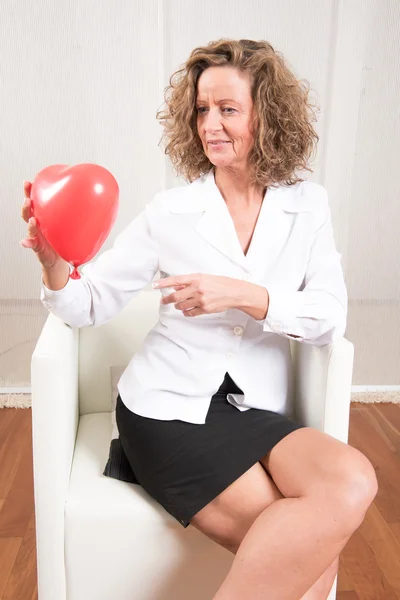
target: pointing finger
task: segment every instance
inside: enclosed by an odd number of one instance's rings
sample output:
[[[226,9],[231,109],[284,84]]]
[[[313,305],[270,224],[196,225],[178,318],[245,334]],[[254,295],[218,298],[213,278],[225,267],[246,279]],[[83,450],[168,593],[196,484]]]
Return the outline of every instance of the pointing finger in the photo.
[[[190,285],[194,277],[190,275],[185,275],[187,276],[169,277],[165,278],[157,280],[158,281],[152,283],[152,288],[157,289],[168,287],[183,286]]]

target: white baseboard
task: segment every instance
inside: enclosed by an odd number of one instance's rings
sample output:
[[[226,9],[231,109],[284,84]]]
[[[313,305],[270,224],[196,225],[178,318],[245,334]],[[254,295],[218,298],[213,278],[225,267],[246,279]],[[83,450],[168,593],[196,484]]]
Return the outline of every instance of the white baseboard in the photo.
[[[375,391],[384,393],[387,392],[400,392],[400,385],[353,385],[351,388],[352,393],[365,392],[375,392]]]
[[[31,394],[31,388],[30,386],[22,387],[11,386],[7,387],[1,387],[0,385],[0,395],[3,394]]]

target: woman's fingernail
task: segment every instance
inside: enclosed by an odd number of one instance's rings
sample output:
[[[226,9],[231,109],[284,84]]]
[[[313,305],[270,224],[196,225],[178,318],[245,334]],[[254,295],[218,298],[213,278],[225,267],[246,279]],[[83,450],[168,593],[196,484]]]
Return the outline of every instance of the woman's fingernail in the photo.
[[[157,288],[159,287],[159,283],[155,282],[153,282],[152,285],[153,288]]]

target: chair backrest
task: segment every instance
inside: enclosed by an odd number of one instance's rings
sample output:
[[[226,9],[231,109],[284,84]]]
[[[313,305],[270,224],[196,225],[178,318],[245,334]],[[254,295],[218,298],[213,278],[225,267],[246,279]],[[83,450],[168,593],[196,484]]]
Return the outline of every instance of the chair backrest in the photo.
[[[112,406],[111,401],[112,395],[111,368],[126,367],[133,355],[139,348],[147,334],[157,321],[161,294],[157,291],[150,291],[144,290],[134,297],[122,311],[108,322],[99,327],[86,327],[79,330],[79,386],[80,414],[110,411]]]

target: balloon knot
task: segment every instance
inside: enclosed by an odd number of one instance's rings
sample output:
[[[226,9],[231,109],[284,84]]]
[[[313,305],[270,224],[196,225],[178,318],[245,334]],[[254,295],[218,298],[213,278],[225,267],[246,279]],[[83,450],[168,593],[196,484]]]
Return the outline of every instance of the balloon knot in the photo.
[[[78,271],[76,266],[74,268],[70,275],[70,278],[76,280],[81,278],[81,276]]]

